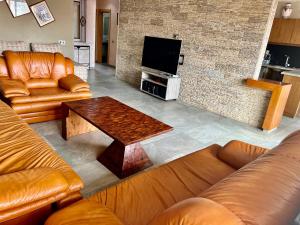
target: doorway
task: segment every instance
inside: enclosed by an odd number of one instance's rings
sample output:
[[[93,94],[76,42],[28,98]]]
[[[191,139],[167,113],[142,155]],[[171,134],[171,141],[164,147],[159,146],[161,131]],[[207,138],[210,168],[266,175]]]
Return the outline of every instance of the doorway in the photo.
[[[96,62],[98,63],[105,64],[109,64],[110,41],[111,18],[111,10],[107,9],[97,9],[96,18]]]

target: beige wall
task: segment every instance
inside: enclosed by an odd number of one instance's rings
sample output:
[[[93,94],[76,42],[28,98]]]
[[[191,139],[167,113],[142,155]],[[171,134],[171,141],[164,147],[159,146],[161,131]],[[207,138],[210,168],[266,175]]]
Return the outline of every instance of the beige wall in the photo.
[[[119,0],[97,0],[97,9],[110,9],[111,11],[111,21],[110,40],[110,46],[109,59],[108,64],[116,66],[116,62],[117,42],[118,31],[117,20],[117,14],[119,11]]]
[[[276,14],[276,18],[281,18],[282,16],[282,10],[286,3],[292,3],[293,11],[291,17],[292,18],[298,18],[299,20],[300,16],[300,0],[288,0],[286,1],[279,1],[277,10]]]
[[[13,18],[5,2],[5,1],[0,2],[0,40],[21,40],[29,42],[56,42],[59,40],[66,40],[66,46],[63,47],[63,50],[66,56],[73,57],[73,23],[72,19],[73,11],[73,0],[47,0],[50,9],[56,21],[50,24],[43,27],[39,26],[34,17],[33,14],[28,14],[17,18]],[[41,0],[27,0],[28,4],[30,5],[40,1]]]
[[[175,34],[179,34],[179,38],[183,40],[182,52],[185,56],[185,65],[179,67],[179,73],[183,79],[180,94],[180,100],[187,104],[193,105],[255,126],[261,126],[270,98],[269,93],[246,87],[244,81],[247,77],[256,78],[261,64],[263,55],[267,42],[275,12],[277,0],[253,0],[249,1],[241,0],[184,1],[172,0],[165,1],[153,0],[121,0],[120,7],[120,20],[118,42],[117,69],[117,77],[133,84],[138,85],[140,81],[143,40],[145,35],[171,38]]]

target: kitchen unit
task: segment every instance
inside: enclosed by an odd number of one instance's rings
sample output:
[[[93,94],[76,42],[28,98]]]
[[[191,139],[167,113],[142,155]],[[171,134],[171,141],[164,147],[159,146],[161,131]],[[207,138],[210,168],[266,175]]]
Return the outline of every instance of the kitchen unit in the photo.
[[[300,70],[296,70],[292,71],[286,71],[282,72],[283,76],[283,82],[292,84],[292,86],[287,103],[285,108],[284,115],[290,117],[295,118],[293,117],[299,116],[300,112]]]
[[[251,88],[254,88],[263,90],[271,92],[271,97],[265,116],[262,127],[263,130],[267,132],[271,132],[279,127],[280,123],[281,123],[284,111],[286,104],[290,91],[292,85],[286,83],[275,81],[261,79],[257,80],[251,79],[247,79],[245,82],[247,87]]]
[[[286,45],[300,45],[300,19],[291,19],[275,18],[274,20],[272,29],[269,40],[269,43],[273,44]]]
[[[297,68],[283,67],[285,66],[275,65],[270,65],[264,64],[261,71],[260,78],[265,79],[267,79],[281,82],[282,80],[283,82],[283,72],[286,71],[292,71],[297,70]]]

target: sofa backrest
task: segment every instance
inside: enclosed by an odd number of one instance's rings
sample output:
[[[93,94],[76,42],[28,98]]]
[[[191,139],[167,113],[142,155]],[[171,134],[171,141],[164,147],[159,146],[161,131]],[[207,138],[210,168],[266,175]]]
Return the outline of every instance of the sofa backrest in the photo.
[[[15,51],[30,51],[30,47],[29,43],[22,41],[8,41],[0,40],[0,55],[1,57],[3,52],[8,50]]]
[[[217,225],[221,224],[232,225],[294,225],[298,214],[300,213],[300,130],[287,138],[277,147],[268,153],[255,160],[205,191],[196,198],[187,199],[174,205],[155,218],[149,225],[165,225],[182,224],[182,220],[187,225]]]
[[[3,52],[6,65],[9,76],[12,79],[16,79],[21,80],[26,83],[28,80],[35,79],[49,79],[58,80],[70,74],[74,70],[74,66],[71,60],[65,58],[62,54],[58,53],[34,52],[20,52],[7,51]],[[0,60],[0,67],[1,65],[1,58]],[[6,71],[3,69],[4,73]],[[1,66],[0,69],[1,72]]]
[[[199,196],[210,200],[222,205],[231,211],[247,225],[287,225],[294,224],[293,221],[297,216],[300,211],[300,130],[287,138],[277,147],[262,157],[254,161],[210,188]]]
[[[34,52],[46,52],[55,53],[59,52],[57,53],[62,53],[61,45],[58,43],[32,43],[30,44],[31,46],[31,50]]]
[[[0,77],[2,76],[6,76],[6,77],[8,76],[8,72],[5,60],[6,59],[2,56],[0,56]]]

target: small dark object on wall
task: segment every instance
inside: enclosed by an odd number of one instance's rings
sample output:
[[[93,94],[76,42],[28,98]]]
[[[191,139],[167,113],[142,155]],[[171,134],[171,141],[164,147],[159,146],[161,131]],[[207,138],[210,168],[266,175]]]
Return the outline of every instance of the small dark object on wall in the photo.
[[[184,54],[180,54],[179,61],[179,65],[183,65],[184,64],[185,56]]]
[[[83,15],[80,19],[80,23],[82,27],[85,27],[86,25],[86,19]]]

